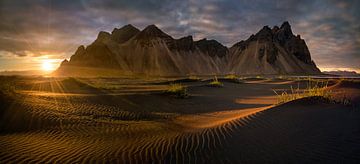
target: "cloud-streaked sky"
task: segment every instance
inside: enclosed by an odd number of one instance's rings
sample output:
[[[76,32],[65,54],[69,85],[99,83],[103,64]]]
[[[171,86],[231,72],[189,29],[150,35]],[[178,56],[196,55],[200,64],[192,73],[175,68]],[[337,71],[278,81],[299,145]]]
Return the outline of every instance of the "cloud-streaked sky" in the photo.
[[[305,39],[315,63],[323,70],[342,69],[347,69],[360,71],[360,0],[345,0],[341,1],[331,0],[206,0],[150,0],[146,1],[134,0],[129,1],[123,0],[78,0],[0,0],[0,70],[15,70],[40,69],[42,61],[46,60],[56,64],[62,60],[71,56],[79,45],[88,45],[95,39],[99,31],[109,31],[127,24],[132,24],[140,29],[150,24],[155,24],[167,33],[176,38],[188,35],[193,35],[194,39],[200,39],[205,37],[209,39],[215,39],[227,46],[231,46],[238,41],[247,39],[250,35],[255,33],[265,25],[273,26],[280,25],[284,21],[289,21],[295,34],[299,34]]]

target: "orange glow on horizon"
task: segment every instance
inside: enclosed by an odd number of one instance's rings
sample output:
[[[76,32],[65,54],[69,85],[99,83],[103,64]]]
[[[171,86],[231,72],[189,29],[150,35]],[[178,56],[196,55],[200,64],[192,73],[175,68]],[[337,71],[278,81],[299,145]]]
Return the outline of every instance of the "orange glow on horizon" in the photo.
[[[351,68],[337,67],[320,67],[318,68],[322,71],[355,71],[356,73],[360,73],[360,68]]]
[[[41,70],[45,72],[55,71],[53,70],[55,70],[57,66],[56,65],[57,62],[49,59],[43,59],[45,60],[41,60]]]
[[[53,70],[53,64],[52,66],[51,62],[47,61],[44,61],[42,64],[42,70],[46,71],[50,71]]]

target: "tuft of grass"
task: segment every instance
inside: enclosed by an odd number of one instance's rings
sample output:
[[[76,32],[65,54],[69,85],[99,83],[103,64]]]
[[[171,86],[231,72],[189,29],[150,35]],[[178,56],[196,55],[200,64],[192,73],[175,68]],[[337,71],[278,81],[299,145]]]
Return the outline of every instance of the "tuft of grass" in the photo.
[[[1,76],[0,79],[0,94],[5,95],[12,96],[16,94],[16,87],[15,80],[18,78],[15,76]]]
[[[359,108],[358,104],[352,101],[351,98],[347,97],[345,93],[342,97],[336,96],[333,95],[337,93],[335,93],[328,89],[327,90],[329,80],[326,81],[309,78],[308,79],[307,88],[303,89],[299,89],[299,85],[296,90],[291,86],[289,92],[284,91],[280,93],[275,90],[273,90],[276,95],[277,95],[278,99],[278,104],[280,104],[284,103],[298,99],[305,98],[310,98],[310,100],[313,100],[319,102],[319,101],[324,102],[336,104],[340,104],[345,106],[349,106],[353,108],[354,109],[359,109]]]
[[[16,81],[14,81],[18,78],[14,76],[0,76],[0,116],[2,116],[2,114],[19,95],[16,91]],[[0,129],[1,131],[1,127],[0,125]]]
[[[213,82],[212,80],[209,84],[209,86],[214,87],[223,87],[223,83],[218,80],[216,76],[215,76],[213,80]]]
[[[235,74],[228,74],[230,75],[226,75],[225,78],[226,79],[234,80],[238,78]]]
[[[299,89],[299,85],[295,90],[291,85],[290,90],[290,92],[284,91],[280,93],[279,93],[275,90],[273,90],[276,95],[277,95],[278,99],[278,104],[286,103],[287,102],[306,97],[322,97],[328,99],[332,99],[332,91],[327,89],[326,89],[328,85],[328,81],[324,82],[314,81],[309,79],[308,83],[307,84],[307,88],[303,89]]]
[[[188,79],[193,80],[202,80],[200,78],[194,75],[192,75],[188,77]]]
[[[242,80],[243,79],[238,76],[234,74],[229,74],[227,75],[223,78],[223,79],[228,82],[236,83],[240,84],[238,83],[243,83]]]
[[[280,75],[276,78],[283,80],[292,80],[292,78],[288,76],[284,75]],[[299,78],[299,77],[298,76],[298,78]]]
[[[15,94],[15,86],[10,84],[11,83],[1,83],[0,86],[0,92],[5,95],[11,95]]]
[[[173,95],[178,98],[187,98],[189,96],[187,90],[187,88],[181,84],[179,83],[172,83],[174,84],[170,84],[168,88],[165,92],[168,94]]]

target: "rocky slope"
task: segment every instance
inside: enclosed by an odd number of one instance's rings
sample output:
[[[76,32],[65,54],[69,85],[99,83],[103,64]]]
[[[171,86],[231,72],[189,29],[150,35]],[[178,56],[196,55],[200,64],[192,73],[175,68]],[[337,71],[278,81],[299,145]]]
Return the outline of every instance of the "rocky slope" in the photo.
[[[114,29],[111,34],[103,31],[99,33],[97,38],[93,43],[86,47],[80,46],[69,61],[64,60],[55,74],[66,76],[80,75],[85,72],[90,75],[99,70],[100,74],[105,70],[110,70],[129,75],[142,74],[153,76],[173,76],[196,75],[226,74],[230,73],[241,74],[316,74],[320,73],[314,63],[311,59],[309,51],[304,40],[292,33],[289,23],[285,22],[280,28],[275,26],[272,30],[266,26],[257,33],[245,41],[241,41],[228,48],[215,40],[211,40],[203,39],[195,42],[191,36],[175,39],[158,28],[154,25],[150,25],[141,31],[131,25],[127,25],[119,29]],[[91,69],[86,71],[80,71],[78,70]]]
[[[250,36],[250,38],[245,41],[241,41],[233,45],[230,49],[229,61],[227,71],[238,74],[310,74],[319,74],[320,70],[316,67],[315,63],[311,60],[310,53],[304,40],[299,35],[295,36],[292,32],[290,24],[288,22],[284,22],[280,28],[276,26],[271,29],[267,26],[264,26],[257,34]]]

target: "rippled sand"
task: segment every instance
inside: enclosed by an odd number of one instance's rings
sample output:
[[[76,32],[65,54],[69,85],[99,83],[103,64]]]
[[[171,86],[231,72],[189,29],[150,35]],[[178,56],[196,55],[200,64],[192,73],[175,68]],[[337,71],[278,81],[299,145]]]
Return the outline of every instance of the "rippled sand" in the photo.
[[[12,162],[17,163],[43,162],[76,163],[102,162],[113,163],[267,163],[306,163],[313,162],[340,163],[356,163],[360,161],[360,113],[358,109],[338,104],[330,104],[325,102],[303,99],[276,106],[276,99],[272,89],[289,89],[290,85],[298,86],[297,82],[286,80],[245,80],[241,83],[225,82],[223,88],[215,88],[206,86],[207,82],[198,81],[182,83],[187,86],[191,96],[186,99],[178,99],[161,93],[167,83],[162,82],[130,83],[125,87],[107,90],[79,86],[75,87],[73,83],[64,83],[60,80],[54,79],[44,81],[29,82],[33,87],[25,87],[20,91],[21,95],[2,115],[2,131],[0,137],[0,163]],[[351,90],[351,97],[356,101],[359,97],[359,83],[351,84],[335,83],[330,86],[337,93],[343,90]],[[127,84],[126,80],[121,85]]]

